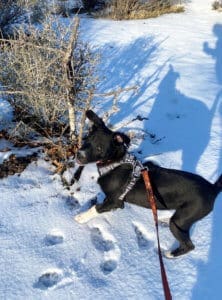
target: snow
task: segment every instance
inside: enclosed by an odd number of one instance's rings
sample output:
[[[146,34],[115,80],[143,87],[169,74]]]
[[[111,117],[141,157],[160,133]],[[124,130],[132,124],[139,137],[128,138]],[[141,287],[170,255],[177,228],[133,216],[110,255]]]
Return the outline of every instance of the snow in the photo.
[[[74,221],[74,216],[88,208],[91,200],[99,193],[99,198],[104,199],[96,182],[97,172],[93,164],[86,167],[78,184],[67,190],[62,185],[52,166],[41,158],[36,162],[31,163],[22,174],[11,176],[0,181],[1,198],[0,225],[0,299],[12,300],[27,299],[119,299],[164,299],[160,276],[155,230],[151,211],[131,205],[125,205],[125,209],[103,214],[85,224],[79,224]],[[134,132],[138,137],[133,139],[131,148],[141,160],[153,159],[165,167],[177,168],[198,173],[213,183],[222,172],[222,137],[221,133],[222,119],[222,14],[211,10],[211,1],[192,0],[186,3],[186,13],[166,15],[155,19],[131,21],[115,21],[90,18],[84,15],[81,19],[81,36],[102,54],[99,70],[102,81],[98,88],[99,94],[122,87],[138,86],[138,93],[128,92],[122,94],[118,103],[119,111],[108,121],[125,132]],[[164,259],[165,265],[173,299],[209,299],[216,300],[221,298],[220,282],[222,277],[221,242],[222,238],[221,229],[222,193],[216,201],[214,211],[194,226],[192,232],[192,239],[196,247],[194,251],[175,260]],[[161,247],[165,250],[175,247],[175,241],[167,226],[160,226]],[[1,128],[8,123],[13,113],[8,104],[1,99],[0,106],[0,114]],[[111,99],[105,97],[95,109],[102,116],[112,105]],[[159,212],[159,218],[171,217],[172,211]],[[138,115],[147,118],[142,121],[129,122]],[[0,161],[6,159],[8,154],[0,151]],[[0,149],[10,146],[5,141],[1,141]],[[66,173],[67,179],[72,174]]]

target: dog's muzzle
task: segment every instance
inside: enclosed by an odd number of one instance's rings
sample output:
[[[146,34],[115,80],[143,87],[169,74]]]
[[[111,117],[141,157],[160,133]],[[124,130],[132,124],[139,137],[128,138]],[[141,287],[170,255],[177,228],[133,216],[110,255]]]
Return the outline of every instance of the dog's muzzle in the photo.
[[[86,154],[84,150],[79,150],[77,153],[76,159],[77,157],[77,162],[81,164],[86,164],[87,162]]]

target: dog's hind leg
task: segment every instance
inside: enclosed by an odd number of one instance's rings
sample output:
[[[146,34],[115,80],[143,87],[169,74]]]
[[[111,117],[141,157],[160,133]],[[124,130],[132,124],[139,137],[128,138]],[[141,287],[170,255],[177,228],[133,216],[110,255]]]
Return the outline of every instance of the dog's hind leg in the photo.
[[[182,209],[178,209],[175,213],[170,220],[170,224],[169,224],[171,232],[178,241],[179,243],[179,247],[174,250],[170,252],[166,252],[165,255],[166,257],[171,258],[177,257],[181,255],[185,254],[195,248],[190,238],[190,229],[193,224],[196,220],[194,220],[194,218],[187,219],[180,217],[184,214],[184,210],[182,214],[181,213]]]

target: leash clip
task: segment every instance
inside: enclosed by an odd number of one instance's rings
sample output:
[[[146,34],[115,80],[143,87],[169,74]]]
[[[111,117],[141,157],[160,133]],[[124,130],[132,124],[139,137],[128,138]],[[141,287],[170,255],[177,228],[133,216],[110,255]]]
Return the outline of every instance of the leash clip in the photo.
[[[141,170],[141,172],[150,170],[147,168],[149,167],[143,167]]]

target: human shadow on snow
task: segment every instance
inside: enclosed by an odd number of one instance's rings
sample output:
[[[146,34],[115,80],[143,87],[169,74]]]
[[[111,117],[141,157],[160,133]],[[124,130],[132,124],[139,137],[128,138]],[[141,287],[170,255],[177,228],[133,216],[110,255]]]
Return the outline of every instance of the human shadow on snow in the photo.
[[[192,300],[202,299],[201,300],[207,299],[216,300],[221,298],[221,287],[220,280],[222,276],[221,244],[222,242],[221,217],[222,205],[222,197],[221,193],[215,203],[213,214],[212,227],[212,238],[207,263],[198,263],[198,275],[196,284],[193,289]],[[206,41],[203,45],[203,49],[206,54],[211,55],[215,62],[215,72],[217,80],[220,86],[220,89],[216,96],[215,101],[217,104],[217,111],[220,115],[220,123],[222,129],[222,24],[215,24],[213,28],[213,32],[217,39],[216,43],[215,48],[211,48]],[[222,136],[221,134],[220,157],[218,167],[215,176],[218,177],[222,172]]]
[[[147,129],[154,132],[159,136],[166,137],[158,144],[158,151],[165,153],[178,150],[182,152],[182,169],[187,171],[196,172],[197,163],[209,143],[212,120],[214,116],[217,105],[215,101],[210,110],[205,104],[199,100],[185,95],[177,89],[177,81],[180,77],[180,75],[171,64],[168,71],[158,86],[158,92],[151,110],[148,116],[148,120],[144,125]],[[145,149],[149,149],[148,141],[144,140],[141,147]]]

